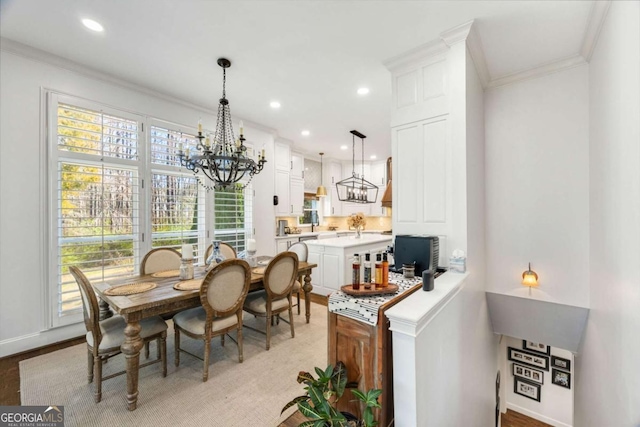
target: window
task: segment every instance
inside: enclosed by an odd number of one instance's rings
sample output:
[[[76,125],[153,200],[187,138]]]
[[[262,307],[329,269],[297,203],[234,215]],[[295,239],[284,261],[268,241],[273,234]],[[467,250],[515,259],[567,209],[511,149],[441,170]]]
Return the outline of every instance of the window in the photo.
[[[206,248],[214,238],[228,242],[239,252],[245,249],[245,243],[252,230],[252,206],[253,192],[250,185],[243,189],[239,185],[227,191],[206,192],[191,172],[180,166],[178,148],[195,150],[197,142],[194,129],[155,119],[106,107],[89,101],[48,92],[49,141],[50,235],[51,256],[49,265],[51,312],[51,326],[59,326],[80,321],[82,303],[77,285],[67,269],[71,265],[77,265],[92,282],[138,273],[141,259],[152,247],[179,247],[186,242],[194,245],[198,262],[203,262]]]
[[[314,193],[305,193],[304,199],[303,210],[303,216],[298,218],[299,224],[312,224],[316,225],[319,224],[318,207],[319,201]]]
[[[51,276],[56,278],[56,291],[53,299],[53,326],[79,320],[82,304],[76,283],[68,271],[69,265],[78,265],[91,281],[117,276],[133,274],[139,262],[140,228],[139,154],[141,135],[139,117],[132,115],[66,103],[64,98],[56,99],[52,135],[56,136],[52,144],[52,198],[51,205],[56,214],[52,216],[52,269]]]
[[[206,248],[205,212],[206,204],[206,193],[192,173],[181,168],[177,154],[181,143],[184,149],[195,150],[197,140],[195,136],[188,133],[172,130],[165,126],[152,124],[150,128],[151,178],[150,198],[151,232],[152,248],[161,247],[171,247],[179,249],[183,243],[189,243],[193,245],[197,262],[202,262]]]

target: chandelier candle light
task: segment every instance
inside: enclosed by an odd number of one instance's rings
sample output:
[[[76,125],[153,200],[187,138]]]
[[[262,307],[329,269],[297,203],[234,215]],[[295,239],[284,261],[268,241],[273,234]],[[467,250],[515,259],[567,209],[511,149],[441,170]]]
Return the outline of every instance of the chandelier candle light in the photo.
[[[347,178],[336,183],[336,187],[339,200],[348,202],[365,204],[376,203],[378,192],[378,187],[364,178],[364,139],[367,137],[355,129],[349,132],[353,135],[352,140],[352,177]],[[362,165],[361,174],[358,176],[355,171],[355,136],[361,138],[362,150]]]
[[[234,184],[240,181],[247,175],[248,179],[242,186],[246,186],[256,174],[261,172],[266,162],[264,148],[255,160],[248,156],[243,133],[243,125],[240,121],[239,128],[240,134],[239,138],[235,139],[230,113],[229,102],[226,97],[226,69],[231,66],[231,62],[224,58],[219,58],[217,62],[219,66],[223,68],[223,88],[222,97],[219,102],[216,129],[212,142],[209,134],[203,134],[201,121],[198,122],[198,142],[195,148],[197,153],[192,153],[188,147],[184,152],[182,144],[180,144],[178,156],[182,165],[193,172],[199,183],[207,189],[228,189]],[[200,172],[214,184],[210,185],[202,181]]]

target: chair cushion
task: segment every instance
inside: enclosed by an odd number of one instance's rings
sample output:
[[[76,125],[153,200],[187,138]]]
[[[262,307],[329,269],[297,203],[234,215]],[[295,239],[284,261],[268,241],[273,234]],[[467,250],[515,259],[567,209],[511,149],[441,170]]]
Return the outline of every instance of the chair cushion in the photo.
[[[266,313],[267,296],[266,291],[260,291],[249,293],[246,299],[244,304],[244,308],[254,312],[262,313]],[[272,311],[273,311],[288,307],[289,303],[285,297],[280,299],[272,302]]]
[[[173,319],[174,324],[180,328],[194,335],[205,335],[206,312],[202,306],[188,310],[182,311],[174,316]],[[214,319],[212,323],[212,331],[215,332],[232,326],[238,323],[237,315],[235,313],[227,317]]]
[[[103,351],[120,347],[125,339],[124,330],[126,326],[125,320],[120,316],[114,316],[100,322],[100,326],[102,334],[102,339],[99,346],[99,350]],[[147,318],[140,321],[141,330],[139,335],[143,340],[167,330],[167,324],[160,316]],[[85,337],[89,346],[93,347],[94,341],[92,333],[88,332]]]
[[[296,280],[293,285],[292,292],[295,293],[301,290],[302,286],[300,282]]]

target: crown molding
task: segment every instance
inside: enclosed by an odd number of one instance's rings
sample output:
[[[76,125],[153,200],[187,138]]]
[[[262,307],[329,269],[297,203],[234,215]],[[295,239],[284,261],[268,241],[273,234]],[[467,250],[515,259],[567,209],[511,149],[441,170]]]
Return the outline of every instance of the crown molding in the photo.
[[[424,61],[443,54],[448,50],[448,46],[441,40],[433,40],[383,62],[383,64],[389,71],[394,72],[410,64]]]
[[[611,4],[611,0],[602,0],[600,1],[595,1],[592,6],[587,27],[584,34],[583,41],[580,51],[581,56],[588,62],[590,61],[606,17]]]
[[[480,36],[477,30],[477,25],[471,25],[470,30],[466,39],[467,44],[467,48],[474,63],[476,71],[480,80],[481,84],[484,89],[488,87],[491,77],[486,62],[486,60]]]
[[[494,79],[489,82],[488,88],[492,89],[518,82],[536,78],[551,74],[560,71],[582,65],[587,64],[584,58],[578,54],[572,56],[523,71],[510,74]]]
[[[142,94],[153,97],[207,114],[217,116],[217,110],[202,106],[144,86],[139,85],[112,75],[86,66],[73,61],[33,47],[6,38],[0,37],[0,51],[7,52],[28,59],[76,73],[85,77],[100,81]],[[279,134],[274,129],[249,120],[235,117],[240,120],[244,120],[245,126],[271,134],[275,137]]]
[[[474,21],[475,20],[471,20],[464,23],[445,31],[440,33],[440,39],[449,47],[457,43],[465,41],[468,37],[472,27],[473,27]]]

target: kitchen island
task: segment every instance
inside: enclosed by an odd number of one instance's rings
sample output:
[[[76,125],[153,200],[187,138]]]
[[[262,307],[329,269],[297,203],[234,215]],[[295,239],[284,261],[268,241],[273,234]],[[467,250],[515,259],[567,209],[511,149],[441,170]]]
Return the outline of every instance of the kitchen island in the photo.
[[[313,292],[326,296],[337,290],[342,286],[351,283],[351,267],[354,254],[360,254],[363,261],[366,253],[371,253],[372,269],[375,262],[375,254],[386,251],[387,247],[392,244],[392,235],[364,234],[359,239],[354,236],[316,240],[305,241],[308,247],[308,262],[317,264],[318,268],[312,277]]]

